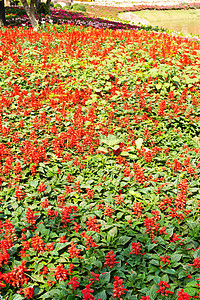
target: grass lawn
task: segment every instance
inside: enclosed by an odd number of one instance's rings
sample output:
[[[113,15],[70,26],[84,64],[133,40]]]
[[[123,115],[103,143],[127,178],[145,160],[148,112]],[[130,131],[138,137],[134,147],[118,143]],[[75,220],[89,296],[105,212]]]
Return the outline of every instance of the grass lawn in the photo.
[[[170,29],[180,31],[187,34],[189,33],[196,34],[200,34],[199,23],[200,25],[200,9],[191,9],[189,10],[165,10],[161,11],[153,10],[146,10],[134,12],[138,17],[144,18],[149,21],[151,25]]]
[[[137,16],[145,19],[150,22],[151,25],[166,28],[173,30],[181,31],[187,34],[190,33],[196,34],[200,34],[199,29],[200,31],[198,24],[200,24],[200,9],[189,9],[187,10],[149,10],[133,11]],[[96,17],[111,18],[121,21],[120,14],[121,14],[128,10],[122,8],[101,6],[96,6],[86,5],[88,15]]]
[[[200,9],[195,9],[197,10],[192,9],[188,10],[165,10],[161,11],[153,10],[146,10],[134,12],[137,16],[147,19],[149,22],[153,24],[153,23],[160,22],[161,20],[170,22],[176,20],[178,24],[178,22],[183,22],[183,21],[187,22],[188,20],[192,20],[196,22],[199,21],[200,23]]]

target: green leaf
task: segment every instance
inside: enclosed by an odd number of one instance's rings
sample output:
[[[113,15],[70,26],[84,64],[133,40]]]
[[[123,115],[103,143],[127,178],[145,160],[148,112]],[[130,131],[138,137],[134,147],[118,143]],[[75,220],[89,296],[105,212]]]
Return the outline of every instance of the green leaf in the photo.
[[[141,147],[143,143],[143,139],[142,138],[138,138],[135,142],[136,143],[136,147],[137,149],[141,149]]]
[[[153,265],[159,266],[159,264],[160,264],[158,260],[153,259],[152,261],[151,259],[149,263]]]
[[[118,230],[117,227],[113,227],[112,229],[108,231],[108,236],[112,237],[113,239],[117,234]]]
[[[32,274],[31,278],[32,278],[33,281],[37,282],[44,283],[43,275]]]
[[[63,243],[57,243],[55,249],[53,250],[58,251],[64,248],[69,245],[70,245],[70,242],[67,242]]]
[[[118,241],[119,246],[120,245],[124,245],[128,242],[130,242],[128,241],[132,238],[131,237],[125,236],[121,236]]]
[[[197,287],[197,281],[191,281],[187,283],[186,286],[187,287]]]
[[[12,299],[15,300],[23,300],[24,298],[24,297],[18,294],[14,294],[16,295],[13,295]]]
[[[31,187],[36,188],[38,185],[38,180],[33,180],[28,182],[30,186],[33,186]]]
[[[74,295],[68,295],[67,298],[67,300],[74,300],[74,298],[75,300]]]
[[[95,295],[96,299],[106,300],[107,298],[107,296],[105,290],[100,292],[99,292],[96,294]]]
[[[150,298],[152,300],[156,299],[157,295],[157,293],[156,293],[158,289],[156,284],[152,285],[154,286],[151,286],[150,290],[146,293],[146,297],[148,295]]]
[[[53,296],[59,295],[60,291],[59,289],[54,289],[44,294],[39,298],[44,299],[49,299],[47,298],[53,299]]]
[[[170,275],[175,275],[176,273],[177,272],[173,269],[167,269],[163,270],[165,269],[161,270],[164,272],[162,273],[172,274]]]
[[[109,134],[108,136],[102,139],[101,138],[101,142],[102,142],[111,147],[112,147],[120,143],[122,140],[117,137],[113,135]]]
[[[178,274],[178,279],[186,278],[187,276],[187,275],[186,271],[180,271]]]
[[[158,246],[157,244],[152,244],[148,245],[148,251],[149,251]]]
[[[104,147],[99,147],[98,146],[97,151],[99,151],[107,153],[109,151]]]
[[[159,90],[162,88],[162,84],[161,83],[157,83],[159,84],[156,84],[156,89]]]
[[[184,292],[188,293],[190,297],[191,296],[195,296],[195,295],[198,290],[192,287],[185,287],[184,290]]]
[[[101,273],[99,277],[101,285],[105,285],[103,284],[110,282],[110,272],[106,272],[102,274]]]
[[[182,254],[177,254],[175,253],[171,255],[170,258],[172,262],[179,262],[181,260]]]

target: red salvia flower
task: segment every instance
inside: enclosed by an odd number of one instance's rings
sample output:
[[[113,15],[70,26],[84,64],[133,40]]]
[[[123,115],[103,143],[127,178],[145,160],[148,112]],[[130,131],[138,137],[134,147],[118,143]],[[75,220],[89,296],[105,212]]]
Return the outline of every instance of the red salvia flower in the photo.
[[[134,242],[131,244],[132,250],[129,254],[130,256],[130,254],[141,255],[145,255],[143,254],[145,253],[141,254],[141,246],[140,242],[136,243]]]
[[[13,286],[13,287],[15,286],[19,287],[23,285],[23,284],[27,284],[28,280],[28,279],[25,275],[25,274],[27,270],[26,265],[26,261],[23,261],[20,266],[16,267],[15,265],[12,271],[7,273],[1,274],[1,280],[7,284],[9,284]]]
[[[79,254],[81,251],[81,249],[78,249],[76,248],[77,244],[76,244],[72,241],[69,248],[68,249],[69,255],[70,253],[70,258],[75,258],[73,257],[82,258]]]
[[[26,298],[27,299],[33,298],[34,294],[34,288],[32,287],[28,287],[23,290],[24,295]]]
[[[83,300],[96,300],[96,298],[91,294],[95,291],[94,290],[90,288],[90,284],[89,284],[85,286],[85,290],[84,288],[81,292],[84,296],[83,295]]]
[[[193,266],[194,266],[194,267],[199,269],[200,267],[200,256],[196,258],[195,258],[193,262],[194,263],[190,265]]]
[[[54,276],[55,276],[57,280],[62,281],[63,281],[67,280],[67,276],[68,274],[67,270],[63,267],[63,264],[61,264],[55,268],[55,271]]]
[[[24,199],[23,198],[25,194],[22,190],[22,189],[17,186],[15,190],[15,196],[19,202],[20,201]]]
[[[191,297],[190,297],[188,293],[184,292],[184,291],[182,288],[178,293],[178,300],[190,300],[193,298]]]
[[[45,190],[45,183],[44,182],[39,185],[37,190],[40,192],[44,192]]]
[[[87,227],[87,231],[94,231],[99,233],[100,231],[101,224],[97,224],[96,216],[92,217],[94,218],[90,217],[89,217],[87,222],[86,223]]]
[[[164,255],[164,257],[160,256],[160,260],[165,264],[170,264],[169,257],[170,259],[170,255]]]
[[[115,276],[114,278],[113,287],[113,295],[111,295],[115,298],[119,297],[120,299],[121,295],[125,294],[125,291],[129,291],[128,290],[124,288],[122,284],[123,284],[123,279],[118,278],[120,277]]]
[[[155,292],[157,293],[161,293],[161,297],[165,297],[164,296],[168,297],[169,294],[173,294],[174,293],[168,290],[165,289],[170,287],[170,284],[169,286],[168,281],[160,281],[158,284],[160,288],[158,288],[160,289]]]
[[[79,285],[78,278],[76,277],[71,277],[73,278],[69,281],[68,285],[71,285],[72,289],[75,290],[79,287]]]
[[[105,261],[104,266],[107,267],[113,268],[115,265],[116,264],[120,263],[118,262],[116,262],[115,259],[116,256],[112,250],[105,256]]]
[[[39,216],[34,214],[37,212],[31,210],[29,207],[25,215],[26,219],[26,222],[32,225],[33,226],[34,226],[36,222],[36,218]]]
[[[135,202],[131,207],[134,211],[133,210],[133,214],[137,216],[137,219],[140,218],[142,210],[144,209],[141,202]]]

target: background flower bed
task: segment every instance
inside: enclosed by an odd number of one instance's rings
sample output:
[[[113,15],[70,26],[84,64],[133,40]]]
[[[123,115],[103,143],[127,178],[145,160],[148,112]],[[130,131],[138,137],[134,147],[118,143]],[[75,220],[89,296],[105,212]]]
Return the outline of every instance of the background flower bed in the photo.
[[[124,12],[133,11],[133,12],[145,10],[183,10],[196,9],[200,8],[200,3],[189,3],[187,4],[183,4],[171,6],[165,6],[151,5],[153,6],[145,5],[136,5],[132,7],[113,7],[109,6],[89,5],[85,5],[87,11],[86,13],[80,12],[75,12],[70,10],[60,9],[54,8],[50,10],[50,14],[46,16],[43,14],[40,16],[36,16],[41,20],[45,21],[49,23],[51,19],[52,22],[58,24],[73,23],[78,25],[87,26],[93,26],[97,28],[101,28],[124,29],[131,29],[136,28],[130,24],[123,24],[121,19],[119,18],[119,14]],[[23,8],[24,7],[16,6],[14,7],[6,7],[6,20],[8,25],[13,26],[22,26],[26,25],[30,26],[30,22]]]
[[[188,295],[199,298],[200,259],[199,244],[199,215],[200,199],[199,188],[200,150],[199,133],[200,129],[199,104],[199,62],[200,44],[188,39],[139,30],[129,31],[87,28],[65,25],[46,31],[34,32],[28,29],[19,28],[0,30],[1,134],[0,152],[1,158],[1,224],[0,278],[1,294],[6,299],[88,299],[167,299],[183,299]]]

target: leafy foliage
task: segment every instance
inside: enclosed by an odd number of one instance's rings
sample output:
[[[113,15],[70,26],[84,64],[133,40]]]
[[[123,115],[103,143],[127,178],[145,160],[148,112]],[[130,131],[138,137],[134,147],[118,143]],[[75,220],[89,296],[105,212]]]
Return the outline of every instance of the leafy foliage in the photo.
[[[65,25],[48,28],[44,31],[34,32],[29,29],[17,28],[2,29],[0,36],[0,121],[0,167],[1,171],[0,178],[0,218],[0,263],[1,267],[0,280],[2,297],[9,299],[89,299],[114,299],[183,299],[187,297],[199,297],[200,260],[199,239],[199,217],[200,197],[199,190],[200,156],[199,81],[199,43],[188,39],[165,34],[140,30],[108,30]]]

